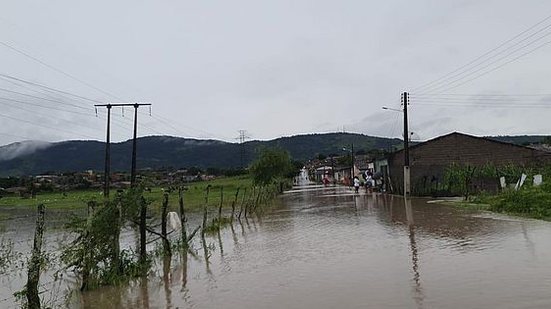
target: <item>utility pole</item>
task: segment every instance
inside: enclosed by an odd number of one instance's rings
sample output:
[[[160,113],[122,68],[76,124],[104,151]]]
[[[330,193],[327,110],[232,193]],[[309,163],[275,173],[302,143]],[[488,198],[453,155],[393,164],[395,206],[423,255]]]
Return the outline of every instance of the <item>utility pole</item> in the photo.
[[[410,174],[409,146],[409,139],[408,120],[408,116],[407,112],[408,110],[408,106],[409,92],[403,92],[402,97],[403,110],[404,120],[404,130],[403,134],[404,142],[404,196],[409,196],[411,191]]]
[[[134,107],[134,120],[133,143],[132,159],[131,170],[131,186],[134,186],[135,182],[136,174],[136,157],[137,127],[137,122],[138,108],[141,106],[151,106],[151,103],[111,103],[107,104],[97,104],[93,106],[97,107],[107,107],[107,131],[106,146],[105,163],[105,167],[104,196],[109,197],[110,177],[110,112],[112,107]]]
[[[112,106],[109,104],[106,105],[107,111],[107,126],[105,154],[104,180],[104,197],[109,197],[110,175],[110,120],[111,110]]]
[[[332,175],[332,180],[333,184],[336,184],[335,175],[335,169],[334,158],[332,154],[330,156],[331,167]]]
[[[137,138],[137,128],[138,110],[139,106],[138,104],[134,104],[134,118],[133,139],[132,157],[131,170],[131,185],[133,188],[135,184],[136,174],[136,168]]]
[[[351,179],[352,181],[355,175],[354,174],[355,159],[354,152],[354,145],[352,142],[351,147],[351,154],[352,164],[351,175]]]

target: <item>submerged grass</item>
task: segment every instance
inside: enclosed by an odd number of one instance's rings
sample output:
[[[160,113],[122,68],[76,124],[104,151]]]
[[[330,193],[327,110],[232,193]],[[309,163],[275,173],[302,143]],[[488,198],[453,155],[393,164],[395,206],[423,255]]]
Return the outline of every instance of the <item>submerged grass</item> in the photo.
[[[218,217],[213,219],[210,224],[205,227],[205,234],[211,235],[216,233],[226,226],[230,224],[231,222],[231,218],[227,217],[222,217],[219,223]]]

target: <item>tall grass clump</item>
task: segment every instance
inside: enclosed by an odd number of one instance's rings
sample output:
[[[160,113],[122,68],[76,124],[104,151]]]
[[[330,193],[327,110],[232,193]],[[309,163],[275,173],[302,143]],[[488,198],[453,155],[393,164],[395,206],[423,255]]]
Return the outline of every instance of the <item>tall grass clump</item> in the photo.
[[[506,190],[500,194],[489,199],[490,210],[498,212],[517,214],[539,219],[551,220],[551,182],[549,181],[538,187],[534,187],[530,185],[524,187],[519,190]]]

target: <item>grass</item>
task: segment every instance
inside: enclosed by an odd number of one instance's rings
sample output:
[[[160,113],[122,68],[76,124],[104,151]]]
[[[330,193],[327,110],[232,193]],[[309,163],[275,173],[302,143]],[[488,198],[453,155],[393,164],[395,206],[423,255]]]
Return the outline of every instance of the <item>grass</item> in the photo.
[[[198,210],[202,210],[205,200],[206,189],[210,184],[210,191],[208,201],[209,207],[219,206],[221,197],[221,189],[223,186],[223,208],[231,207],[232,202],[235,198],[236,189],[240,187],[239,198],[240,202],[246,187],[248,196],[251,192],[252,180],[248,175],[232,177],[221,178],[210,181],[206,181],[191,183],[187,186],[187,189],[184,194],[184,201],[185,209],[191,211]],[[147,192],[143,195],[148,199],[151,200],[153,208],[160,208],[164,191],[163,188],[157,187],[151,189],[151,192]],[[169,211],[177,211],[179,206],[178,201],[178,192],[174,191],[169,194]]]
[[[240,187],[240,201],[245,187],[249,195],[252,184],[252,180],[248,175],[232,177],[221,178],[210,181],[206,181],[191,183],[186,187],[189,189],[184,192],[184,202],[186,209],[191,211],[200,209],[204,206],[206,188],[210,185],[209,206],[218,207],[220,200],[220,188],[224,187],[224,200],[223,207],[229,207],[234,199],[237,188]],[[102,190],[88,190],[70,191],[65,194],[58,192],[46,192],[37,194],[35,198],[7,197],[0,198],[0,209],[3,207],[34,207],[43,202],[47,208],[54,209],[74,209],[85,208],[88,201],[93,200],[100,201],[103,199]],[[165,188],[155,187],[151,189],[151,192],[144,192],[144,197],[152,202],[152,207],[157,209],[161,206],[163,194]],[[176,212],[178,208],[178,191],[172,191],[169,196],[169,209]]]
[[[457,201],[453,200],[455,201],[439,201],[438,204],[454,206],[458,206],[466,209],[475,210],[484,210],[482,211],[490,210],[491,205],[486,203],[480,202],[472,202],[461,200],[463,201]]]
[[[98,190],[80,190],[68,192],[65,195],[60,192],[46,192],[37,194],[35,198],[24,198],[12,196],[6,197],[2,197],[0,200],[0,208],[5,207],[34,207],[42,202],[47,208],[66,209],[73,209],[84,208],[89,200],[102,200],[102,192]]]
[[[509,189],[495,195],[481,194],[473,198],[469,204],[480,205],[481,209],[502,213],[510,214],[519,216],[546,220],[551,222],[551,183],[545,183],[538,187],[527,185],[517,191]]]

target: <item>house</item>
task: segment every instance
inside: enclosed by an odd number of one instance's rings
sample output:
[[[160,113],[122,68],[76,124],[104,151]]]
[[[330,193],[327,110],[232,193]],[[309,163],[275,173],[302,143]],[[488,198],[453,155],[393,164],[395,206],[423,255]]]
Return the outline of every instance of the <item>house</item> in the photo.
[[[487,165],[501,166],[512,164],[523,166],[540,166],[544,164],[551,164],[551,152],[544,151],[509,143],[497,141],[488,138],[478,137],[457,132],[453,132],[410,147],[410,158],[411,190],[413,194],[422,195],[431,193],[436,185],[443,181],[445,170],[453,164],[465,165],[480,167]],[[404,151],[400,150],[387,156],[387,161],[389,181],[395,192],[403,192],[403,179]],[[386,162],[378,161],[380,168],[384,168]]]
[[[324,165],[315,169],[315,181],[321,183],[325,177],[326,178],[327,178],[329,182],[333,183],[333,167],[331,166]]]

